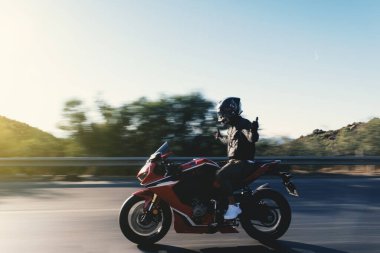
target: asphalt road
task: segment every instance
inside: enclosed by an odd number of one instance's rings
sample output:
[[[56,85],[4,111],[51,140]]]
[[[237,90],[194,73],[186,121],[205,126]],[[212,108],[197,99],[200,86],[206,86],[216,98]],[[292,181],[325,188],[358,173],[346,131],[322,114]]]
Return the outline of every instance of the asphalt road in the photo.
[[[186,253],[235,253],[239,252],[272,253],[294,252],[303,253],[339,253],[350,252],[371,253],[380,252],[380,178],[341,177],[325,178],[294,178],[302,197],[298,198],[288,197],[293,211],[293,220],[288,232],[274,244],[263,245],[247,236],[240,228],[240,234],[218,234],[208,235],[176,234],[172,228],[166,237],[157,244],[148,248],[139,247],[125,239],[118,227],[118,212],[122,203],[139,186],[134,182],[122,181],[88,183],[0,183],[0,253],[42,253],[111,252],[115,253],[123,252],[134,253],[138,252],[171,253],[177,252]],[[275,188],[286,194],[277,180],[265,179],[257,182],[256,186],[267,181]]]

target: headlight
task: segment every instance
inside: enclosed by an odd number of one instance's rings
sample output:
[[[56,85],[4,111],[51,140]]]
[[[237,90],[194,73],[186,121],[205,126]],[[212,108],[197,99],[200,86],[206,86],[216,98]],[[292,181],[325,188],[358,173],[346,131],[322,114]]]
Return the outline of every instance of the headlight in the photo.
[[[137,177],[140,181],[141,182],[145,179],[148,174],[148,172],[146,172],[139,174]]]

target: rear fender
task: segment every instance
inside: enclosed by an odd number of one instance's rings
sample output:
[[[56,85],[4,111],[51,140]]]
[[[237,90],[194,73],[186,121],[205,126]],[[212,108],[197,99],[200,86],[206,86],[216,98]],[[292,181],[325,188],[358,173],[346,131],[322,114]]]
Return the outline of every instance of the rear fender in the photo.
[[[254,190],[249,192],[246,192],[242,197],[240,204],[240,206],[242,210],[242,215],[246,217],[253,218],[257,218],[259,214],[260,216],[259,209],[260,209],[258,205],[257,198],[258,195],[265,191],[274,191],[270,188],[269,183],[266,183],[261,185]]]

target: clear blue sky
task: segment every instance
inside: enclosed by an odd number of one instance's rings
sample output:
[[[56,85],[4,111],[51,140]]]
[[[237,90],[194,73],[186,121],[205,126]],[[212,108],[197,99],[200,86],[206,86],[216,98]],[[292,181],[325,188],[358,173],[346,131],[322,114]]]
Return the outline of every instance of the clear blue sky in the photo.
[[[72,97],[85,100],[89,107],[97,97],[101,97],[112,105],[117,106],[144,96],[154,99],[162,94],[171,95],[200,91],[206,98],[216,102],[226,96],[238,96],[242,98],[244,115],[252,119],[259,115],[263,134],[269,137],[285,135],[295,137],[309,133],[317,128],[336,129],[355,121],[366,121],[373,117],[379,117],[380,99],[380,1],[323,0],[318,1],[284,0],[273,1],[267,0],[258,1],[152,0],[121,1],[73,0],[58,1],[42,0],[0,0],[0,115],[24,122],[54,134],[61,135],[56,125],[62,118],[61,114],[64,102]]]

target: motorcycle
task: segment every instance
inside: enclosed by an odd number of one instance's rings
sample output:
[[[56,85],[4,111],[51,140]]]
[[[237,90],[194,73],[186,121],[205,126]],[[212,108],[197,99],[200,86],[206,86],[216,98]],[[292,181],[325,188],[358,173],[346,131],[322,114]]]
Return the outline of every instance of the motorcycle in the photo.
[[[223,216],[228,205],[226,197],[222,195],[214,185],[216,172],[221,168],[217,163],[205,158],[197,158],[183,164],[174,164],[169,159],[169,146],[166,141],[157,151],[153,153],[138,173],[137,177],[144,189],[133,193],[124,203],[121,208],[119,218],[119,224],[122,232],[127,239],[139,245],[152,244],[162,239],[168,233],[174,217],[174,230],[178,233],[238,233],[237,228],[240,224],[249,236],[260,241],[275,240],[282,236],[287,230],[291,221],[291,210],[288,202],[282,194],[270,188],[268,184],[264,184],[252,191],[249,186],[253,181],[268,171],[276,167],[280,162],[279,160],[263,161],[252,161],[252,169],[242,182],[239,190],[234,192],[235,199],[239,202],[242,212],[235,220],[224,220]],[[289,173],[279,173],[289,194],[298,196],[298,193]]]

